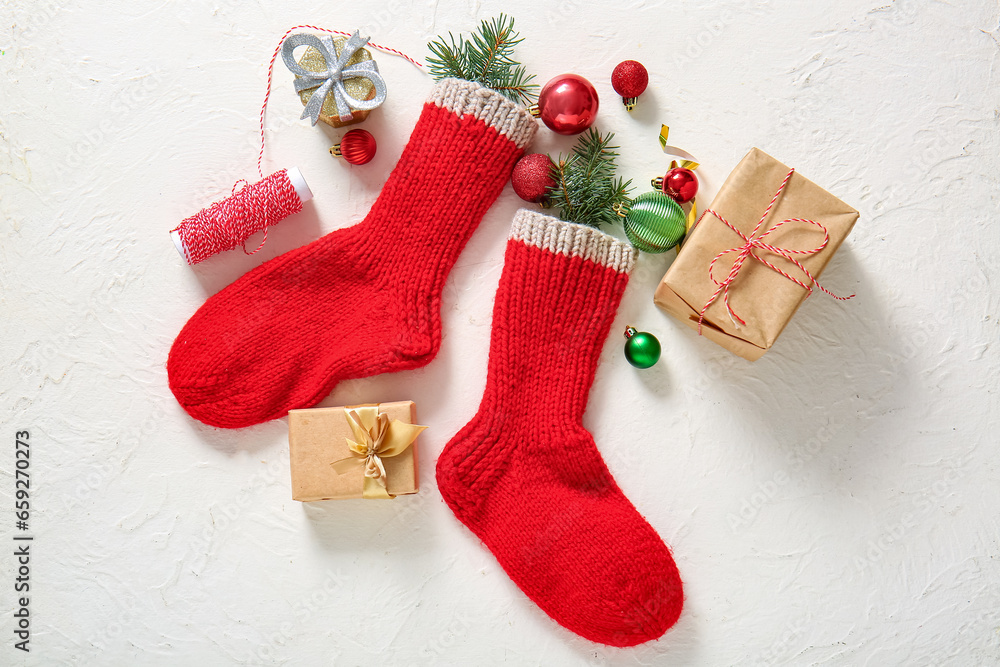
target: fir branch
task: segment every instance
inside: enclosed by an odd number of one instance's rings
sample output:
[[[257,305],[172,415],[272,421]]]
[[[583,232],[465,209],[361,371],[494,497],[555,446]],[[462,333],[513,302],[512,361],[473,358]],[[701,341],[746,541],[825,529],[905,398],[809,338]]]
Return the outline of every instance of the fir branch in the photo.
[[[482,21],[478,31],[468,39],[461,36],[457,38],[449,32],[446,40],[442,35],[427,44],[432,54],[427,60],[429,73],[437,80],[453,77],[475,82],[497,91],[513,101],[527,105],[532,103],[537,95],[537,85],[530,83],[535,76],[527,74],[526,68],[512,58],[513,47],[523,41],[514,30],[514,19],[501,14],[496,19]]]
[[[615,178],[617,151],[619,147],[611,144],[614,134],[610,133],[604,136],[592,128],[578,142],[570,156],[556,160],[550,173],[556,185],[548,190],[548,202],[559,207],[561,219],[596,227],[606,224],[612,224],[619,218],[614,207],[628,202],[631,180],[625,181],[621,178]]]

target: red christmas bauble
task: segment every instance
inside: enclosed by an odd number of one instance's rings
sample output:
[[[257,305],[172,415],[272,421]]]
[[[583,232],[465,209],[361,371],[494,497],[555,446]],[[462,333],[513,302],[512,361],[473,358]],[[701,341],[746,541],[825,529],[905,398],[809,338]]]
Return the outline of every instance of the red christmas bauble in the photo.
[[[691,201],[696,196],[699,185],[697,177],[692,170],[682,167],[675,167],[667,172],[662,181],[662,192],[681,204]]]
[[[599,107],[599,98],[593,85],[581,76],[574,74],[563,74],[552,79],[541,90],[538,101],[541,119],[550,129],[559,134],[570,135],[581,133],[593,124]]]
[[[331,154],[337,157],[342,157],[352,164],[359,165],[366,164],[375,157],[377,146],[376,141],[371,133],[363,129],[354,129],[347,132],[342,138],[340,143],[330,149]]]
[[[642,64],[634,60],[627,60],[618,64],[612,72],[611,80],[614,90],[620,95],[625,98],[637,97],[644,92],[648,84],[648,72]]]
[[[523,200],[536,203],[540,202],[545,197],[549,187],[553,187],[557,184],[551,175],[552,162],[548,155],[536,153],[526,155],[519,160],[515,166],[511,178],[511,184],[516,194]]]

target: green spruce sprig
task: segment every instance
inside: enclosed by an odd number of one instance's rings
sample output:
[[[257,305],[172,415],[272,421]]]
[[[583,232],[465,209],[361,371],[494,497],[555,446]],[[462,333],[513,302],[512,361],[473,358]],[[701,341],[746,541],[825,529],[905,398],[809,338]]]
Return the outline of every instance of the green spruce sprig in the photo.
[[[551,175],[556,185],[550,188],[547,198],[549,204],[560,208],[561,219],[600,228],[601,224],[612,224],[619,218],[616,208],[628,203],[631,180],[625,181],[621,178],[615,178],[617,151],[619,147],[610,143],[615,134],[609,133],[603,136],[592,127],[587,134],[580,138],[571,155],[566,158],[561,157],[553,164]]]
[[[449,31],[447,41],[441,36],[427,44],[433,56],[427,58],[429,72],[436,80],[453,77],[475,82],[495,90],[514,102],[530,105],[537,95],[537,85],[530,83],[535,77],[526,73],[526,68],[511,57],[514,46],[523,41],[514,30],[514,19],[501,13],[497,18],[482,21],[478,32],[473,33],[468,40],[460,35],[457,39]]]

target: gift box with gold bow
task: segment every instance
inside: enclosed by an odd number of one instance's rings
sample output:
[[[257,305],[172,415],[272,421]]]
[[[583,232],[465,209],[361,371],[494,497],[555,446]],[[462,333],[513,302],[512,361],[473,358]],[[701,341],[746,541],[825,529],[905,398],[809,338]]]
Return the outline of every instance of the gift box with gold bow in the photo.
[[[299,501],[358,498],[388,499],[400,495],[417,493],[418,487],[417,456],[414,441],[426,427],[415,424],[415,405],[411,400],[371,405],[293,410],[289,411],[289,438],[292,497]]]
[[[728,177],[710,207],[702,215],[655,292],[654,303],[712,341],[749,360],[756,360],[770,349],[805,297],[814,290],[821,290],[840,300],[848,298],[832,294],[816,281],[854,225],[859,213],[825,190],[757,148],[750,151]]]

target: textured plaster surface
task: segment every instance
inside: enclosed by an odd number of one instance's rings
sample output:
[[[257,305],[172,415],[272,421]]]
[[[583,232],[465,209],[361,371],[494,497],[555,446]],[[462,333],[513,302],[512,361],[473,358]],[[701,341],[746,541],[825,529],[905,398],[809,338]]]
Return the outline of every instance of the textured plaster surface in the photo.
[[[992,665],[1000,661],[1000,451],[998,444],[998,199],[1000,10],[995,2],[898,0],[555,3],[397,0],[356,3],[47,0],[3,3],[0,12],[0,586],[0,664],[213,665]],[[276,66],[264,169],[299,165],[316,195],[303,213],[276,226],[257,255],[232,252],[191,269],[176,254],[166,231],[255,172],[257,116],[269,57],[282,31],[302,21],[347,30],[363,25],[376,40],[420,57],[433,34],[466,30],[502,10],[515,15],[525,40],[518,55],[541,82],[567,70],[589,77],[602,96],[598,127],[618,133],[624,172],[642,189],[668,166],[655,138],[661,121],[673,126],[672,141],[700,158],[704,205],[749,147],[761,147],[859,209],[860,222],[823,277],[830,290],[859,295],[845,304],[820,295],[808,298],[772,351],[756,364],[738,359],[655,310],[651,294],[673,255],[642,255],[602,356],[585,421],[622,488],[673,549],[686,586],[686,606],[678,624],[659,641],[628,650],[595,646],[555,625],[510,582],[487,551],[452,516],[435,488],[432,466],[444,444],[475,412],[485,381],[492,307],[508,227],[519,202],[508,187],[460,258],[444,290],[444,344],[437,358],[422,370],[343,383],[325,404],[416,399],[423,424],[421,494],[388,502],[298,503],[290,500],[286,420],[240,431],[210,429],[186,417],[167,388],[165,358],[174,336],[204,299],[263,261],[362,218],[403,148],[431,81],[403,60],[376,54],[390,98],[363,126],[378,137],[379,156],[360,169],[333,161],[326,150],[341,133],[302,121],[288,71]],[[13,650],[14,433],[32,432],[32,653]],[[639,373],[623,362],[620,332],[628,323],[657,334],[667,353],[655,369]],[[646,63],[652,82],[631,117],[609,86],[611,68],[626,57]],[[565,152],[572,142],[542,129],[533,150]]]

